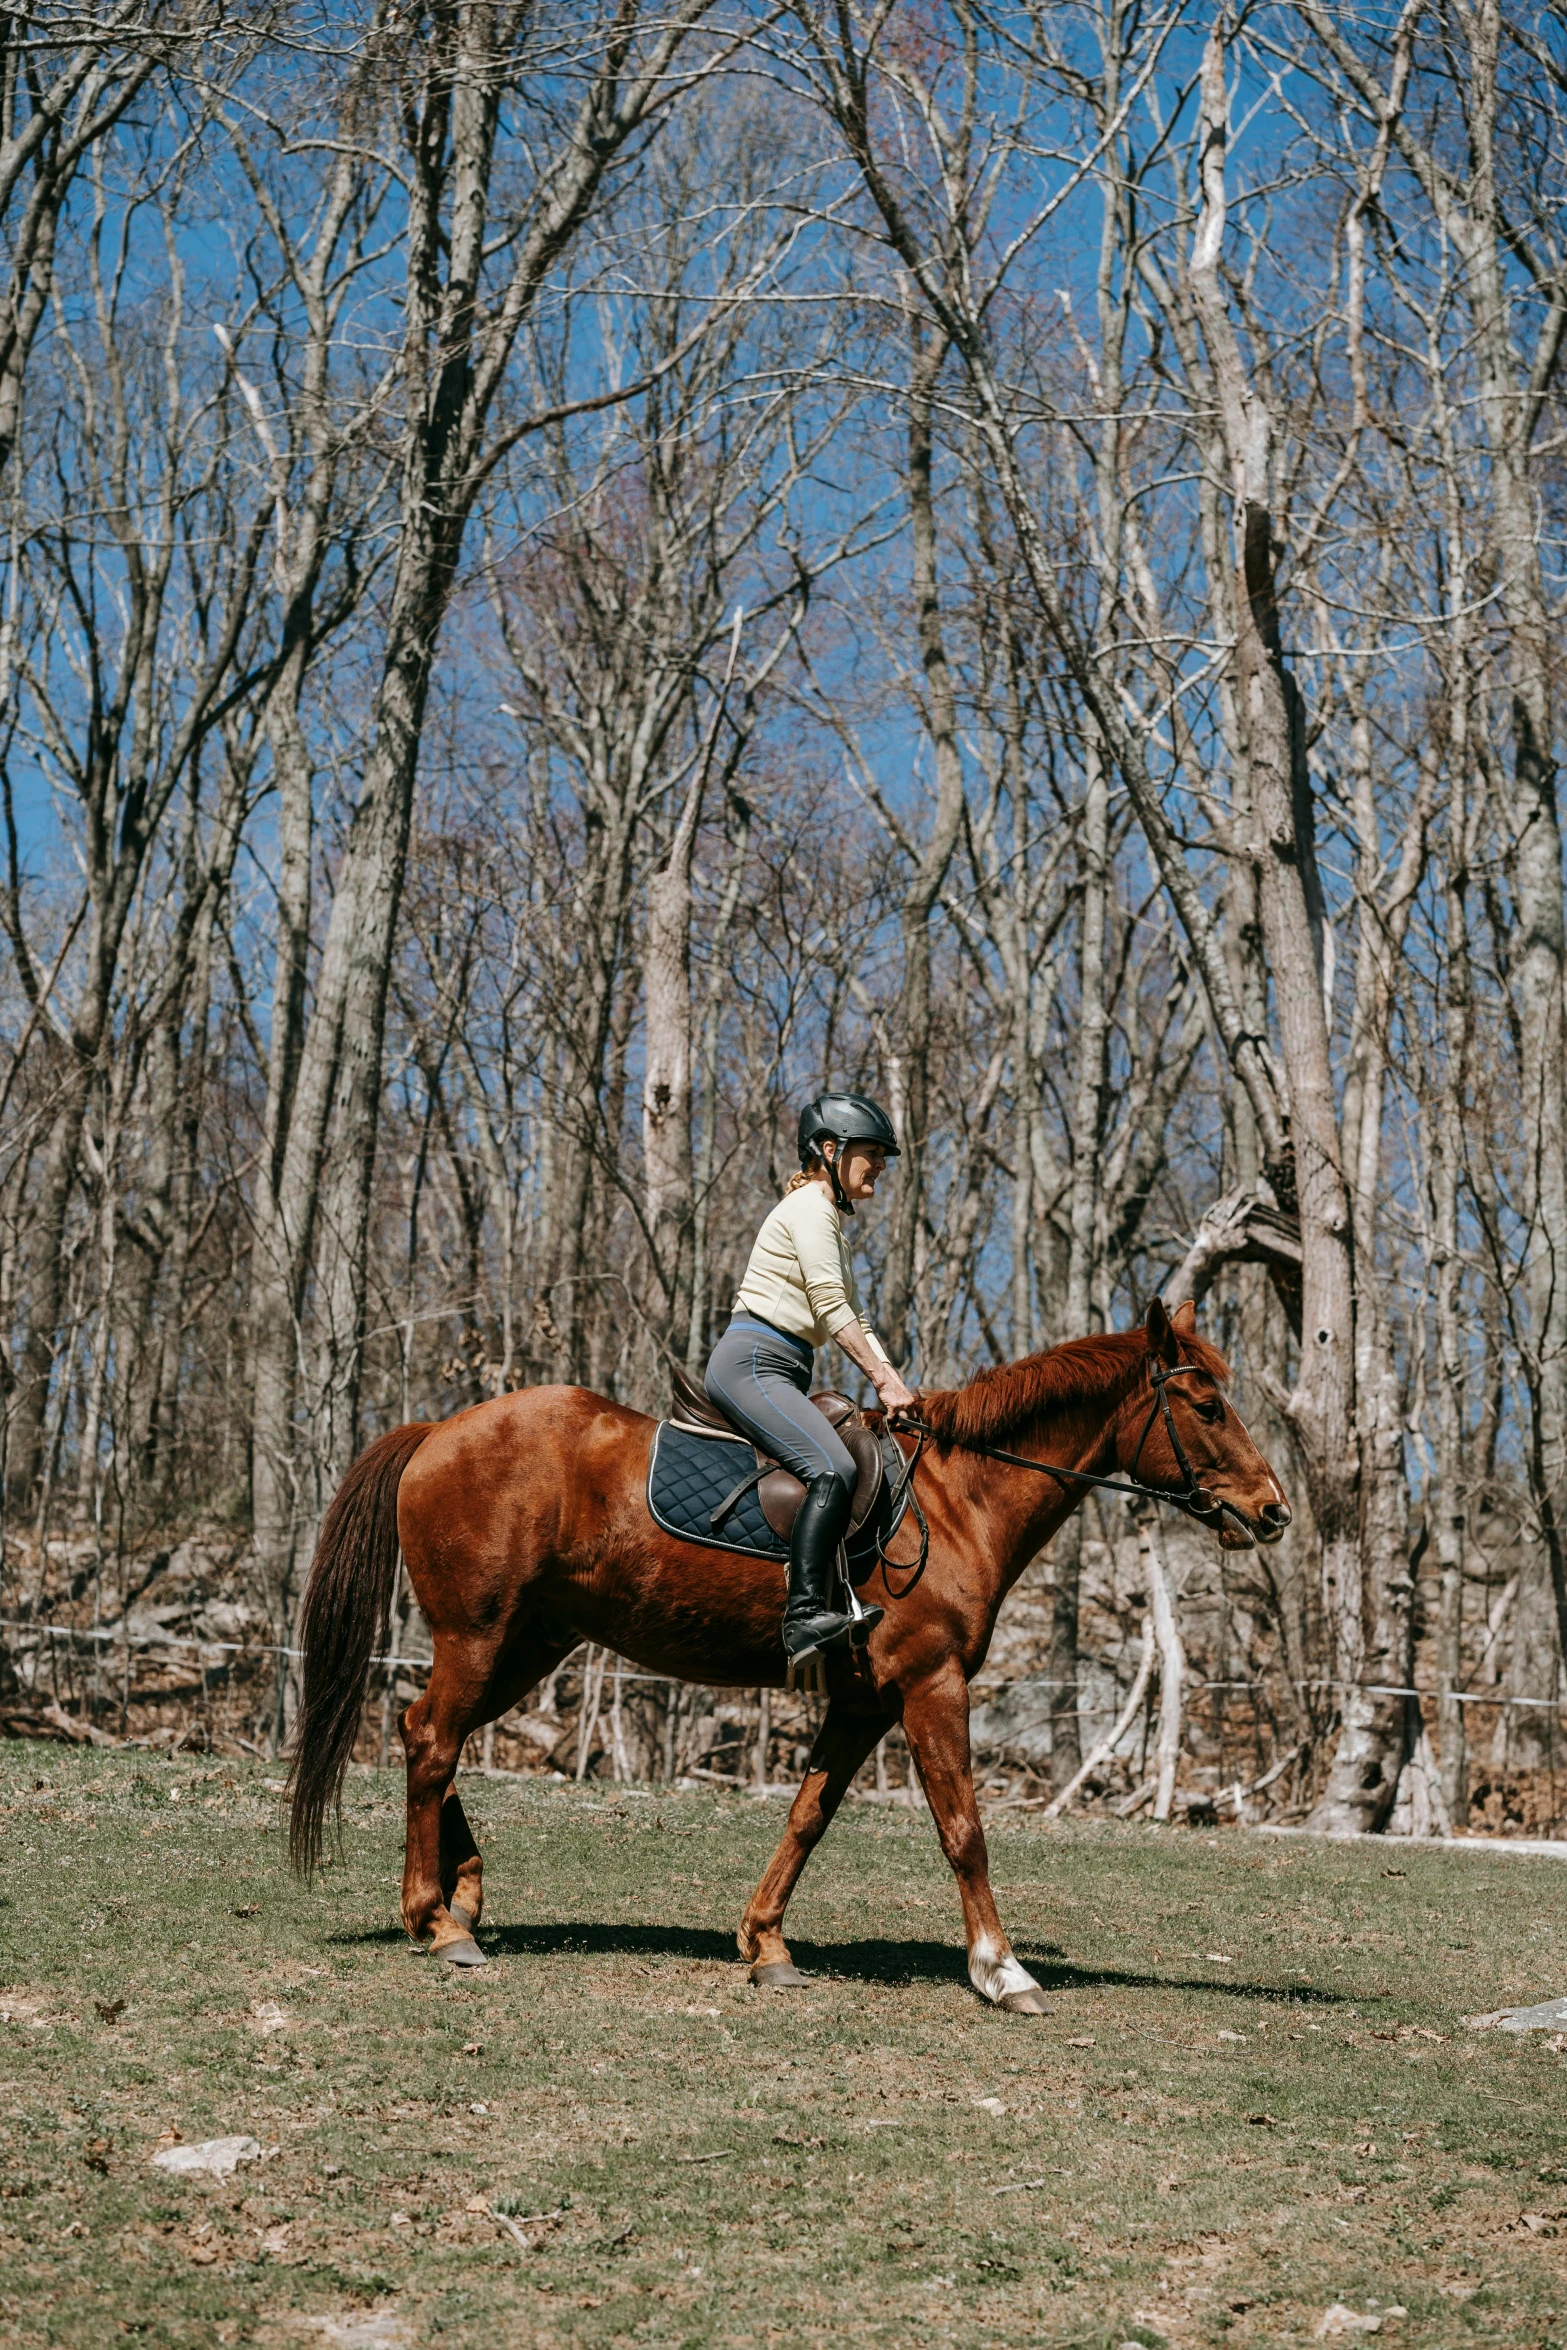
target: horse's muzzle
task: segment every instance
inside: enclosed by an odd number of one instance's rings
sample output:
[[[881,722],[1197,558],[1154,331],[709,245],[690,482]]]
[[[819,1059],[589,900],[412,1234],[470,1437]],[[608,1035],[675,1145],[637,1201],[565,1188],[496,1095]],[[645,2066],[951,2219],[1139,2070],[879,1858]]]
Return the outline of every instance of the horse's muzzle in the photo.
[[[1287,1503],[1267,1503],[1255,1517],[1240,1512],[1232,1504],[1227,1508],[1219,1532],[1220,1547],[1233,1550],[1247,1550],[1260,1546],[1271,1546],[1279,1541],[1293,1518]]]

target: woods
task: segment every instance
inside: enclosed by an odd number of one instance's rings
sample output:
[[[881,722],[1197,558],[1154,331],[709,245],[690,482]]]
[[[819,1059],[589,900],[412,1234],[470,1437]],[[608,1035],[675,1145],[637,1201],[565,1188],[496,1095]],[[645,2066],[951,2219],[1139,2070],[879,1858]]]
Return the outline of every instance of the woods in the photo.
[[[1144,1681],[1127,1737],[1087,1790],[1171,1806],[1236,1785],[1326,1827],[1555,1819],[1567,1595],[1567,1091],[1561,814],[1567,38],[1553,9],[1456,0],[1361,8],[1080,0],[753,9],[732,0],[228,11],[128,0],[97,14],[28,10],[0,27],[0,777],[5,823],[0,1021],[0,1706],[112,1733],[134,1725],[85,1639],[126,1628],[172,1557],[201,1555],[194,1647],[233,1635],[224,1730],[272,1752],[288,1734],[300,1591],[323,1509],[366,1438],[532,1382],[577,1382],[658,1413],[671,1357],[700,1372],[760,1221],[790,1175],[798,1104],[828,1081],[884,1097],[904,1143],[888,1200],[856,1232],[878,1329],[923,1386],[1190,1298],[1297,1513],[1279,1551],[1225,1559],[1091,1503],[1027,1572],[978,1712],[1009,1783],[1059,1795]],[[617,1778],[786,1767],[796,1731],[707,1699],[633,1690],[591,1654],[553,1682],[507,1751]]]

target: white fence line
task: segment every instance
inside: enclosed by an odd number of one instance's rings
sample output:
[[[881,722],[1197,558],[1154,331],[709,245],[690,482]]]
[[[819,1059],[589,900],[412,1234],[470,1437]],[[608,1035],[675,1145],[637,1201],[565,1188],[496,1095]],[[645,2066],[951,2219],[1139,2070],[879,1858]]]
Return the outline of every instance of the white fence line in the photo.
[[[139,1649],[167,1648],[243,1656],[281,1656],[301,1661],[305,1652],[295,1647],[261,1642],[239,1642],[162,1633],[133,1635],[117,1627],[82,1627],[58,1624],[46,1619],[0,1619],[0,1630]],[[1284,1682],[1216,1680],[1192,1681],[1186,1686],[1212,1693],[1272,1692],[1282,1688],[1342,1695],[1356,1685],[1365,1694],[1439,1701],[1445,1693],[1437,1689],[1387,1684],[1352,1685],[1324,1677],[1291,1684]],[[1458,1704],[1553,1710],[1567,1716],[1567,1692],[1560,1697],[1534,1697],[1495,1691],[1451,1691],[1452,1700]],[[371,1666],[433,1670],[434,1658],[402,1654],[371,1656]],[[667,1686],[680,1677],[631,1671],[620,1674],[621,1683]],[[1019,1676],[1034,1688],[1070,1688],[1081,1684],[1033,1675]],[[975,1684],[980,1697],[1018,1685],[1017,1681]],[[1120,1702],[1114,1704],[1078,1706],[1081,1713],[1115,1713]],[[582,1643],[561,1662],[566,1665],[589,1643]]]

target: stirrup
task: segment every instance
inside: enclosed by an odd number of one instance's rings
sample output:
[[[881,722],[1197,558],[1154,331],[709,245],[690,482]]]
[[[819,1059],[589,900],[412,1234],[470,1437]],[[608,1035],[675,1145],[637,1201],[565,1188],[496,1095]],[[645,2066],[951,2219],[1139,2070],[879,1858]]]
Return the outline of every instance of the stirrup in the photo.
[[[846,1621],[844,1629],[825,1642],[786,1657],[786,1691],[825,1697],[830,1694],[828,1683],[828,1659],[832,1656],[849,1658],[856,1672],[867,1645],[869,1634],[884,1612],[878,1607],[868,1611],[857,1608],[855,1614]]]
[[[847,1601],[841,1629],[825,1642],[791,1655],[787,1652],[785,1687],[787,1692],[828,1697],[827,1658],[830,1651],[844,1651],[852,1655],[864,1649],[871,1633],[886,1612],[878,1604],[867,1610],[859,1599],[848,1573],[846,1549],[840,1542],[836,1560],[838,1578]]]
[[[785,1689],[794,1697],[830,1697],[827,1682],[827,1656],[835,1649],[857,1658],[886,1612],[886,1607],[861,1607],[860,1595],[848,1578],[848,1549],[841,1543],[836,1558],[836,1578],[849,1605],[841,1610],[841,1630],[814,1647],[805,1647],[788,1659],[785,1668]]]
[[[787,1660],[785,1686],[787,1692],[826,1699],[829,1695],[826,1652],[820,1648],[813,1648]]]
[[[823,1610],[816,1620],[834,1627],[819,1636],[809,1645],[796,1650],[786,1649],[786,1688],[789,1692],[826,1697],[829,1693],[827,1674],[829,1653],[851,1654],[860,1628],[855,1618],[845,1612]]]

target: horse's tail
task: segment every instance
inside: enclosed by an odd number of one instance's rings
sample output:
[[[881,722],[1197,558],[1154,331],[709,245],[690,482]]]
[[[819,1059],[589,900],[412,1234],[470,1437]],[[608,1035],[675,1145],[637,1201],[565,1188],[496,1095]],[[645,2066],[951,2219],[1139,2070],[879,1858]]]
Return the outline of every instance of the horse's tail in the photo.
[[[296,1869],[307,1875],[320,1860],[326,1811],[340,1805],[342,1783],[359,1728],[373,1654],[385,1646],[398,1559],[397,1492],[407,1462],[427,1434],[429,1423],[411,1423],[386,1433],[366,1447],[352,1465],[324,1516],[299,1619],[304,1662],[302,1706],[297,1719],[290,1773],[290,1855]]]

